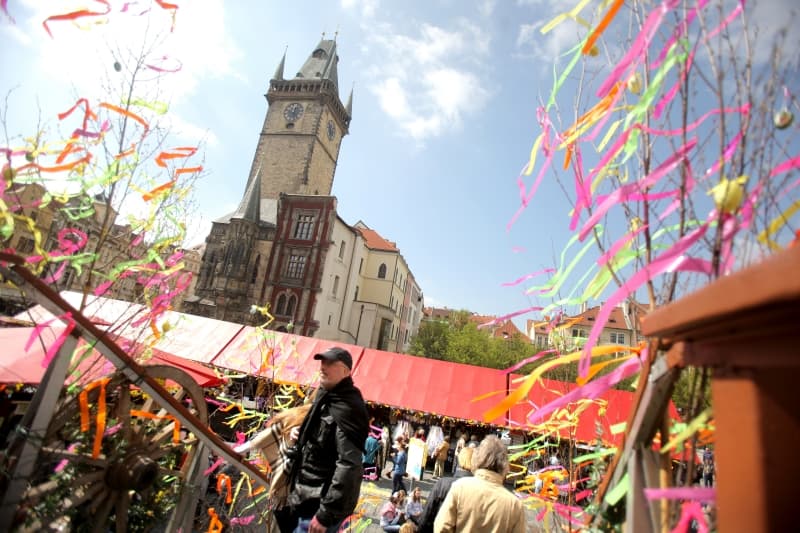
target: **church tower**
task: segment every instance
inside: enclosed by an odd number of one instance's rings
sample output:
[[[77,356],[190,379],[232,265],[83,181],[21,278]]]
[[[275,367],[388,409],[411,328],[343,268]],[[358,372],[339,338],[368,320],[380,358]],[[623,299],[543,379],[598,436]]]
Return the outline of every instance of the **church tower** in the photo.
[[[352,110],[352,91],[346,105],[339,98],[337,65],[338,60],[336,41],[323,38],[293,78],[284,79],[285,54],[277,68],[266,95],[268,108],[248,178],[248,184],[260,174],[261,198],[277,200],[281,193],[330,196],[342,139],[348,132]]]
[[[262,318],[251,314],[252,307],[269,304],[274,311],[276,326],[293,326],[298,334],[312,335],[319,327],[313,313],[324,276],[323,268],[336,218],[336,200],[331,194],[342,138],[347,135],[352,113],[352,90],[345,106],[339,98],[336,41],[322,38],[296,75],[288,80],[284,78],[285,52],[272,79],[266,96],[268,107],[241,203],[235,211],[213,221],[202,259],[194,294],[184,299],[184,309],[190,313],[241,323],[256,322]]]

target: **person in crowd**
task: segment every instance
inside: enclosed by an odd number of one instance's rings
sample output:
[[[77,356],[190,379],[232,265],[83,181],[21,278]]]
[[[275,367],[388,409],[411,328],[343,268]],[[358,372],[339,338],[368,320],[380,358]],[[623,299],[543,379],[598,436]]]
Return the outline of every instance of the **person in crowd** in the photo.
[[[416,431],[413,438],[408,442],[413,443],[416,439],[416,444],[421,446],[425,450],[426,450],[425,446],[426,436],[424,428],[420,427]],[[423,480],[426,463],[427,456],[427,452],[423,450],[423,460],[422,465],[420,471],[420,475],[419,480],[422,481]]]
[[[437,447],[434,452],[434,458],[435,462],[434,471],[434,477],[442,477],[444,474],[444,467],[448,454],[450,446],[449,437],[446,437]]]
[[[334,532],[353,511],[358,501],[363,473],[362,461],[364,444],[368,433],[368,413],[361,393],[351,378],[353,361],[349,351],[339,347],[333,347],[322,353],[315,354],[314,359],[320,361],[320,385],[309,412],[298,432],[296,445],[288,452],[291,464],[288,486],[287,505],[275,512],[279,528],[284,533],[291,532],[298,528],[307,529],[309,533]]]
[[[417,526],[420,525],[424,507],[422,501],[422,492],[419,486],[417,486],[413,490],[405,508],[406,518],[411,521]]]
[[[376,437],[369,435],[366,440],[364,447],[365,450],[362,458],[365,475],[377,475],[377,465],[380,448],[380,442]]]
[[[387,426],[383,426],[381,434],[380,444],[381,446],[380,461],[380,465],[379,478],[383,472],[386,468],[386,463],[389,456],[390,451],[391,441],[389,429]]]
[[[269,495],[272,508],[280,508],[285,504],[288,493],[288,477],[289,473],[287,467],[289,459],[286,453],[295,443],[296,439],[291,436],[292,430],[299,428],[311,408],[311,402],[299,406],[284,410],[273,416],[269,421],[267,427],[252,439],[234,448],[239,453],[246,455],[251,451],[257,451],[269,464],[271,474]]]
[[[477,448],[479,445],[479,440],[477,435],[476,434],[472,434],[468,443],[467,446],[474,448]]]
[[[400,531],[400,528],[405,519],[405,513],[402,508],[401,503],[404,498],[405,493],[400,491],[394,491],[387,502],[383,506],[380,511],[380,525],[383,530],[388,533],[396,533]]]
[[[493,434],[485,438],[475,450],[472,457],[473,477],[463,478],[454,482],[435,518],[434,525],[434,533],[447,533],[459,531],[525,533],[527,528],[524,506],[521,501],[503,486],[504,479],[509,470],[507,450],[498,437]]]
[[[714,478],[714,463],[712,459],[708,459],[704,458],[702,465],[702,485],[706,487],[712,487]]]
[[[407,462],[407,446],[404,437],[399,436],[396,442],[396,450],[393,459],[394,465],[392,470],[393,492],[396,492],[401,490],[405,492],[407,490],[403,479],[406,472]]]
[[[401,525],[400,528],[399,533],[414,533],[418,530],[417,529],[413,522],[409,521],[408,521]]]
[[[434,521],[438,512],[454,481],[471,475],[473,448],[462,447],[457,457],[459,467],[453,477],[443,477],[439,478],[429,493],[426,505],[420,520],[419,529],[419,533],[433,533],[434,527]]]
[[[466,445],[467,440],[468,436],[467,436],[466,432],[462,432],[459,437],[456,444],[454,451],[455,460],[453,463],[453,473],[455,474],[459,466],[458,459],[460,452]]]

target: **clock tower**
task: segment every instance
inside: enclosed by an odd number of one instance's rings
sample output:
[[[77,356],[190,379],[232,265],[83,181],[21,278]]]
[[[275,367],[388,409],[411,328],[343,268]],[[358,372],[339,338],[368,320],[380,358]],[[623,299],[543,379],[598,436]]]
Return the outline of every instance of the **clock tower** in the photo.
[[[248,180],[260,179],[260,198],[277,200],[281,193],[290,194],[329,196],[331,192],[342,139],[348,132],[352,111],[352,91],[345,106],[339,98],[337,66],[338,60],[336,41],[322,39],[294,78],[284,79],[285,54],[277,68],[266,95],[268,108],[252,163]]]

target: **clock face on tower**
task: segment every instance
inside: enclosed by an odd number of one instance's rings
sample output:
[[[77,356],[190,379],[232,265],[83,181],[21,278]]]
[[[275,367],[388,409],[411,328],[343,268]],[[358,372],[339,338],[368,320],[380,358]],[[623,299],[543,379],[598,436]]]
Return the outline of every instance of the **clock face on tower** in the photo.
[[[327,123],[327,135],[329,140],[333,140],[335,136],[336,131],[335,128],[333,121],[329,120]]]
[[[295,102],[295,103],[288,104],[284,110],[284,116],[287,121],[293,122],[301,118],[303,114],[303,106],[300,104]]]

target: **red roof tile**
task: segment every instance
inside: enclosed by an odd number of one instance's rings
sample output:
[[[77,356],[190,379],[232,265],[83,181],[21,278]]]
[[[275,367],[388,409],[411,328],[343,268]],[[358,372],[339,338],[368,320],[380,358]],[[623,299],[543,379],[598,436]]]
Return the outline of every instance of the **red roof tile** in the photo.
[[[359,227],[354,228],[360,232],[366,242],[367,247],[374,250],[379,250],[395,252],[399,252],[399,250],[394,242],[386,240],[375,231],[371,229]]]

